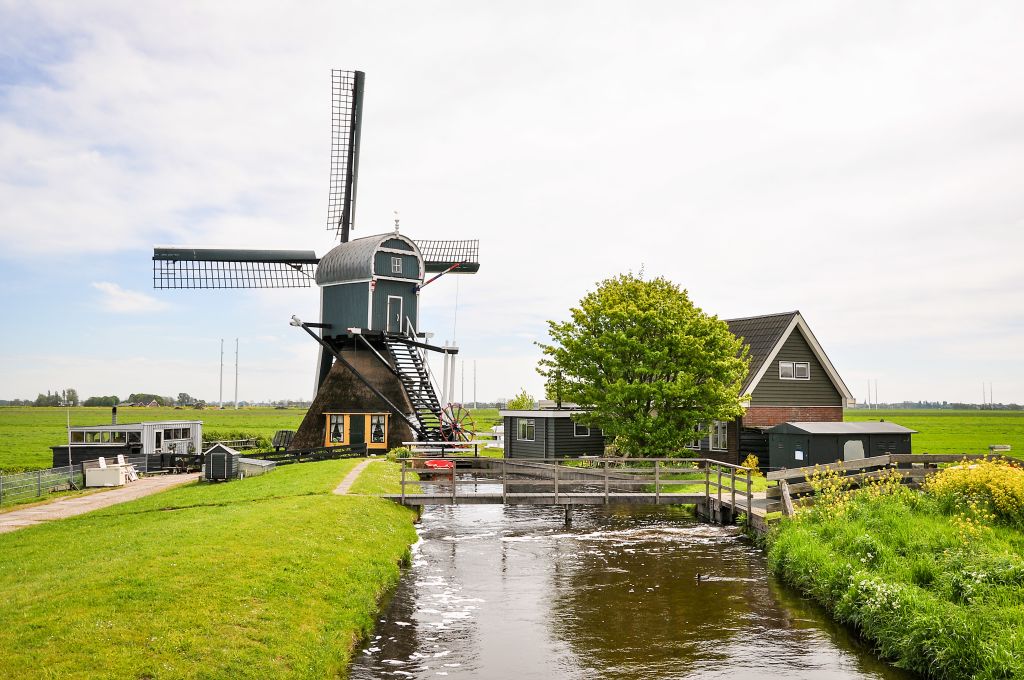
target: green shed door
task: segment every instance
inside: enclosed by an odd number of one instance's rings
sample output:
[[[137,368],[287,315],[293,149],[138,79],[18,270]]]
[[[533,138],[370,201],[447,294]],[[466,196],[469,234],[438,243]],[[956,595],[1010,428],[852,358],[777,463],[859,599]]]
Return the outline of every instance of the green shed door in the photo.
[[[366,439],[365,434],[365,416],[362,414],[354,414],[350,416],[350,444],[358,444],[365,443]]]

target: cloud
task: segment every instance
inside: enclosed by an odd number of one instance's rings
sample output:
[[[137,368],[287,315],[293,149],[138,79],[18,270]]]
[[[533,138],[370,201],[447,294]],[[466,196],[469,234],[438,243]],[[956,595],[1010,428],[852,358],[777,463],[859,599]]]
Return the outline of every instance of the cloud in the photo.
[[[127,290],[115,283],[109,282],[94,282],[90,285],[103,294],[101,301],[102,308],[109,312],[133,314],[159,311],[168,308],[168,304],[149,295],[137,291]]]

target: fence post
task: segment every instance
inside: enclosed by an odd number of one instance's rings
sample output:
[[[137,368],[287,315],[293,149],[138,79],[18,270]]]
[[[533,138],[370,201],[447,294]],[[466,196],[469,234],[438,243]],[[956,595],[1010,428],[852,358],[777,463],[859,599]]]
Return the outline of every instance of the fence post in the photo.
[[[456,471],[455,462],[453,459],[452,464],[451,473],[452,495],[452,504],[455,505],[456,503],[457,483],[456,482]]]
[[[658,504],[660,500],[660,461],[656,459],[655,464],[655,486],[656,504]]]
[[[721,510],[722,494],[722,471],[720,465],[717,468],[717,494],[719,506],[719,510]]]
[[[710,501],[710,461],[704,458],[703,463],[705,471],[705,490],[706,500]]]
[[[4,496],[3,491],[3,476],[4,475],[0,474],[0,505],[4,504],[3,503]]]
[[[41,470],[37,470],[36,474],[37,480],[37,497],[41,497]]]
[[[404,458],[401,462],[401,496],[402,504],[405,505],[406,487],[406,464]]]
[[[554,500],[556,504],[558,500],[559,487],[558,468],[557,459],[554,464]]]
[[[748,468],[747,473],[746,487],[747,495],[747,525],[749,526],[751,522],[752,506],[752,470]]]
[[[504,505],[507,501],[507,460],[502,459],[501,465],[502,469],[502,499]]]
[[[731,468],[731,511],[734,517],[736,506],[736,481],[735,468]]]
[[[603,460],[604,468],[604,501],[607,506],[609,499],[609,472],[608,467],[609,461],[607,460]]]

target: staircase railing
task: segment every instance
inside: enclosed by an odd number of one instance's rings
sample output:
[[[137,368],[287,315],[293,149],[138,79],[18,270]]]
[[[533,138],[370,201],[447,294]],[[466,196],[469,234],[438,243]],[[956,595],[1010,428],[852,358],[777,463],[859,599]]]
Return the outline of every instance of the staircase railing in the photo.
[[[427,349],[414,345],[409,345],[410,351],[415,353],[419,356],[419,360],[428,378],[430,387],[434,392],[435,396],[441,394],[438,384],[429,366],[427,359]],[[418,342],[418,336],[412,323],[410,318],[406,315],[404,333],[406,337],[414,342]]]

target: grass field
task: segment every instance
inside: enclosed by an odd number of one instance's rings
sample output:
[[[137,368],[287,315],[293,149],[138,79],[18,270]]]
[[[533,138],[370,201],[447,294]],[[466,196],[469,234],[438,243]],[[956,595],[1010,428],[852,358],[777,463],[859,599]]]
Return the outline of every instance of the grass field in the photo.
[[[66,442],[67,409],[52,407],[0,407],[0,470],[13,471],[51,467],[52,453],[48,447]],[[269,438],[279,429],[297,429],[305,413],[304,409],[247,408],[236,410],[121,407],[118,411],[118,423],[168,420],[203,420],[204,435],[208,438],[235,439],[247,435]],[[80,426],[109,424],[111,415],[110,407],[80,407],[71,409],[71,424]]]
[[[884,420],[902,425],[918,431],[913,437],[913,452],[918,453],[949,454],[970,453],[987,453],[990,444],[1010,444],[1012,448],[1011,456],[1024,457],[1024,411],[981,411],[971,410],[955,411],[933,410],[845,410],[844,420],[848,421]]]
[[[344,460],[286,466],[260,477],[217,485],[194,484],[82,516],[0,535],[0,591],[5,595],[0,620],[0,677],[37,678],[259,678],[278,677],[317,678],[343,676],[354,641],[372,629],[380,597],[394,584],[415,535],[411,511],[377,498],[331,495],[330,491],[359,460]],[[375,474],[359,482],[362,493],[394,491],[392,463],[374,462]]]

